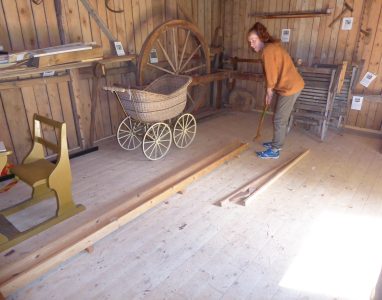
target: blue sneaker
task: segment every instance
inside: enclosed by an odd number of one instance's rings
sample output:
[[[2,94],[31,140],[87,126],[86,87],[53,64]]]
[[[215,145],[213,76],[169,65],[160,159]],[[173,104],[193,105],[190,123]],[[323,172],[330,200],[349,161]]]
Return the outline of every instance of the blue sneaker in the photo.
[[[265,142],[262,144],[264,148],[269,149],[273,148],[273,142]],[[278,150],[282,150],[282,148],[278,148]]]
[[[274,150],[271,148],[268,149],[264,151],[258,152],[256,152],[256,153],[259,158],[266,159],[278,159],[280,155],[279,152],[279,150]]]

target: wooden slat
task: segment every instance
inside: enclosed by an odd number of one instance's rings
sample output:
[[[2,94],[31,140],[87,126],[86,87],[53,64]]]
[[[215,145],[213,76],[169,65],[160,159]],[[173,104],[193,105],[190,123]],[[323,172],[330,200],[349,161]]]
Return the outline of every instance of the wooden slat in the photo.
[[[17,161],[14,150],[15,148],[12,140],[7,121],[6,116],[4,109],[4,105],[3,100],[0,92],[0,128],[2,128],[2,130],[0,130],[0,141],[3,141],[5,145],[6,149],[12,149],[13,151],[12,156],[11,154],[8,158],[8,162],[11,163],[15,164],[18,162]]]
[[[66,82],[70,80],[70,79],[69,75],[61,75],[63,76],[58,76],[41,78],[37,78],[27,79],[15,81],[4,82],[0,82],[0,90],[9,89],[19,88],[24,87],[32,86],[40,84],[56,83],[61,82]]]
[[[7,9],[3,11],[4,13],[7,24],[8,34],[10,38],[11,44],[11,49],[9,50],[16,51],[21,51],[25,49],[24,43],[22,35],[21,26],[20,22],[14,21],[19,19],[18,18],[18,13],[16,3],[16,1],[9,1],[11,2],[7,4]]]
[[[370,38],[370,42],[364,45],[362,54],[362,58],[365,60],[364,67],[361,73],[361,79],[364,75],[370,68],[374,68],[370,63],[372,59],[375,61],[375,56],[372,56],[373,52],[374,45],[380,43],[376,43],[377,30],[372,30]],[[378,20],[380,19],[380,11],[382,6],[382,2],[376,1],[378,2],[372,1],[370,8],[370,12],[367,17],[367,25],[372,27],[378,24]],[[358,113],[357,117],[356,126],[363,128],[366,126],[368,117],[370,102],[365,102],[362,106],[362,110]],[[366,90],[358,83],[354,89],[358,90],[362,87],[362,91]],[[374,118],[374,111],[371,117]]]
[[[39,115],[52,119],[52,112],[51,112],[49,100],[47,92],[47,87],[44,85],[38,85],[34,87],[34,93],[36,101],[38,112]],[[43,125],[42,127],[43,133],[44,138],[54,143],[57,143],[57,139],[56,134],[53,128],[52,127]],[[47,153],[48,155],[52,154],[52,153],[49,149]]]
[[[0,43],[3,47],[4,51],[8,51],[8,53],[11,49],[10,36],[9,38],[8,30],[5,30],[6,27],[7,29],[7,23],[5,17],[4,10],[2,9],[0,9],[0,28],[2,28],[2,30],[0,30]]]
[[[33,118],[34,114],[38,114],[38,110],[35,96],[33,87],[24,87],[20,89],[23,97],[24,104],[27,120],[27,121],[29,125],[28,131],[29,130],[31,137],[33,134],[34,123]]]
[[[49,31],[47,22],[46,18],[45,9],[43,2],[42,5],[33,5],[32,3],[32,9],[34,20],[35,26],[38,30],[36,30],[36,34],[38,43],[38,48],[45,48],[50,46]],[[34,27],[34,26],[30,26],[30,27]],[[56,18],[51,18],[54,19]]]
[[[29,127],[27,122],[23,100],[20,90],[4,90],[0,93],[3,103],[3,105],[7,120],[8,126],[12,139],[14,148],[13,149],[16,157],[19,164],[26,155],[30,148],[31,144],[31,135],[29,131]]]
[[[25,49],[35,49],[39,48],[36,30],[35,26],[30,25],[34,23],[33,18],[33,16],[31,6],[31,1],[25,0],[17,0],[17,6],[19,14],[19,18],[21,26]],[[38,21],[41,25],[43,24],[42,20],[38,20]]]
[[[140,22],[140,17],[139,0],[132,0],[132,13],[134,25],[134,28],[135,46],[135,52],[138,53],[141,49],[142,45],[144,41],[142,38],[142,36],[140,30],[141,25]]]
[[[54,5],[54,1],[45,1],[44,0],[43,5],[45,9],[46,20],[49,37],[49,42],[50,46],[57,46],[61,44],[58,22],[62,22],[55,17],[56,13],[55,7]]]
[[[77,129],[79,131],[74,120],[74,113],[71,100],[68,83],[65,82],[56,84],[58,87],[61,104],[62,111],[64,120],[67,126],[67,132],[69,149],[73,149],[79,146],[80,142],[79,144]]]

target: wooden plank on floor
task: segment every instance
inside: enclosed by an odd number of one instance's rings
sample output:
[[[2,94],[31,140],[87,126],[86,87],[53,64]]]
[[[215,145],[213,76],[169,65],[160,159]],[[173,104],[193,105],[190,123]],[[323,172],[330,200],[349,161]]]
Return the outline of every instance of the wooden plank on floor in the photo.
[[[91,246],[96,242],[148,210],[184,188],[199,178],[205,175],[226,162],[234,158],[247,149],[250,145],[237,142],[234,142],[207,156],[197,160],[193,163],[179,169],[178,172],[173,172],[165,179],[150,185],[150,188],[143,188],[143,191],[128,201],[123,197],[117,204],[105,209],[105,213],[100,216],[94,216],[93,220],[51,244],[46,246],[44,255],[40,256],[44,249],[37,251],[41,254],[36,253],[29,255],[24,262],[17,261],[16,265],[2,270],[1,275],[0,292],[7,296],[26,284],[37,278],[50,269],[66,260],[70,257]],[[15,268],[23,268],[16,272]]]

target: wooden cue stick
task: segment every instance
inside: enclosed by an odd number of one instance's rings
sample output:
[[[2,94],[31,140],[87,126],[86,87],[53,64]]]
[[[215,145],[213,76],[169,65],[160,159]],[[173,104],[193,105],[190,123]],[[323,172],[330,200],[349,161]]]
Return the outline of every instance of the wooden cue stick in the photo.
[[[244,207],[245,206],[247,206],[252,199],[263,191],[270,185],[289,170],[310,152],[310,149],[308,149],[303,152],[294,158],[289,161],[280,168],[279,167],[275,175],[269,180],[262,184],[247,198],[243,200]]]
[[[254,136],[253,141],[254,141],[261,137],[261,131],[262,127],[266,112],[267,112],[269,105],[267,105],[269,104],[265,105],[261,116],[258,124],[256,135]]]

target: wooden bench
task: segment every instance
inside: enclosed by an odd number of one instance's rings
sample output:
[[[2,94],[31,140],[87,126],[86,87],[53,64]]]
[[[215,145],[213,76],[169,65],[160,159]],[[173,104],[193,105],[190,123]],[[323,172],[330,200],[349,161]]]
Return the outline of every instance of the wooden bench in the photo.
[[[0,251],[3,251],[40,232],[47,229],[60,222],[86,209],[83,205],[77,205],[73,202],[71,189],[72,179],[68,151],[66,128],[66,124],[52,120],[42,116],[35,114],[33,120],[34,127],[32,148],[24,159],[22,163],[11,168],[12,173],[20,180],[32,187],[32,195],[29,199],[0,211]],[[21,232],[14,226],[10,223],[6,217],[42,201],[53,197],[56,199],[57,205],[55,216],[31,228]],[[54,127],[57,134],[58,143],[56,144],[44,139],[42,132],[42,125]],[[44,146],[57,154],[57,161],[55,164],[46,159],[44,153]]]

